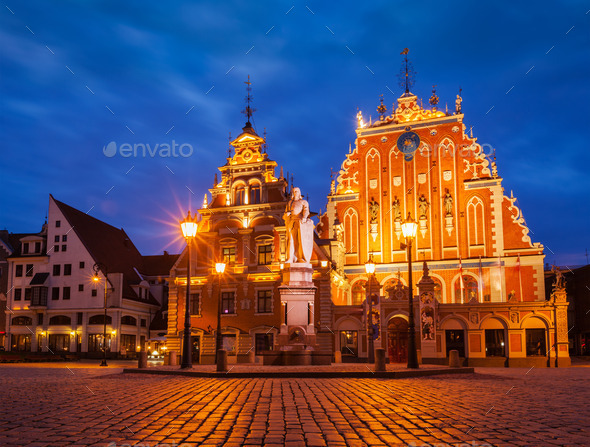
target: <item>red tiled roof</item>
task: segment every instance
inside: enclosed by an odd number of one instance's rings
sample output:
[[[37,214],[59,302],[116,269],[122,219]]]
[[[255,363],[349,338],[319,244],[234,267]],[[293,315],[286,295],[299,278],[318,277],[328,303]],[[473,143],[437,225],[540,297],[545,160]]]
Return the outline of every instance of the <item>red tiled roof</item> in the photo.
[[[88,215],[64,203],[57,200],[51,196],[58,207],[95,261],[106,266],[107,273],[124,273],[123,298],[155,305],[160,305],[150,294],[147,300],[140,299],[131,286],[140,283],[141,279],[134,268],[140,270],[143,264],[143,258],[123,229],[118,229],[102,221]]]

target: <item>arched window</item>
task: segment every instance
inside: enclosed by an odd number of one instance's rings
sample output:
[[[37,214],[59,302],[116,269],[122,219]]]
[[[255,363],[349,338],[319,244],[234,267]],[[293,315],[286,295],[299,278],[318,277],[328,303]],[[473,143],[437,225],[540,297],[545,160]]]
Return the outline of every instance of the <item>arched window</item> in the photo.
[[[240,185],[235,188],[235,190],[234,205],[238,206],[240,205],[244,205],[245,203],[245,189],[243,185]]]
[[[137,324],[137,319],[129,315],[126,315],[121,317],[121,324],[136,326]]]
[[[49,325],[70,325],[71,323],[71,318],[63,315],[56,315],[58,316],[54,316],[49,319]]]
[[[438,303],[442,303],[443,299],[442,289],[442,285],[441,280],[433,276],[431,276],[434,282],[434,297]]]
[[[25,326],[32,325],[32,319],[31,317],[23,316],[17,316],[19,317],[14,317],[12,320],[12,324],[15,325],[21,325]]]
[[[88,324],[104,324],[104,315],[102,314],[98,315],[90,316]],[[107,315],[106,321],[107,325],[112,323],[112,317]]]
[[[261,186],[258,184],[254,184],[250,186],[249,193],[249,204],[257,204],[261,203]]]
[[[484,245],[485,224],[484,215],[484,208],[482,200],[478,197],[472,197],[469,201],[467,205],[468,229],[468,237],[469,245]]]
[[[351,295],[352,293],[352,305],[361,304],[365,300],[366,296],[366,280],[360,280],[355,282],[352,288]]]
[[[357,253],[358,249],[358,217],[357,213],[353,208],[349,208],[344,215],[344,235],[345,247],[346,253]]]
[[[478,301],[478,283],[477,279],[472,276],[468,275],[463,275],[463,284],[460,277],[455,282],[455,303],[466,303],[474,299]]]

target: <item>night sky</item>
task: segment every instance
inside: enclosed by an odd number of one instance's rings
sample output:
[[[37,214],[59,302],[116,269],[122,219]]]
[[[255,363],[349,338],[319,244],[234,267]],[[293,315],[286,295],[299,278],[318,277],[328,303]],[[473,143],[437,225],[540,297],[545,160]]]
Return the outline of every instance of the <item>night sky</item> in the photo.
[[[585,249],[590,250],[590,145],[587,133],[590,127],[590,2],[337,2],[89,2],[9,1],[0,6],[0,127],[1,161],[0,227],[13,232],[38,232],[45,217],[50,193],[57,199],[127,231],[143,254],[157,254],[166,249],[177,253],[182,247],[176,222],[189,208],[198,209],[218,167],[226,162],[229,132],[236,138],[244,124],[245,79],[251,75],[255,112],[253,123],[260,136],[267,128],[269,155],[292,174],[316,212],[325,207],[331,169],[338,170],[354,137],[356,107],[374,118],[381,93],[390,112],[395,99],[401,95],[398,78],[405,46],[417,74],[413,92],[427,102],[435,83],[442,110],[447,102],[452,111],[456,94],[462,88],[464,121],[481,143],[496,148],[498,169],[507,195],[513,190],[530,228],[532,240],[545,244],[546,262],[572,266],[586,263]],[[125,144],[174,144],[190,144],[194,149],[190,157],[124,156],[110,152]]]

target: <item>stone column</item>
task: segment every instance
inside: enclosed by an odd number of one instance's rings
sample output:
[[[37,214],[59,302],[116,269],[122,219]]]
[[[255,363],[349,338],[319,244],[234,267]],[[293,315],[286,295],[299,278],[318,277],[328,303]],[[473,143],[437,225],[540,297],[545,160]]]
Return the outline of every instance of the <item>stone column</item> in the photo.
[[[560,289],[554,289],[551,296],[551,300],[554,307],[554,336],[550,343],[555,353],[553,366],[558,367],[568,367],[572,364],[569,355],[568,324],[567,313],[568,304],[566,291],[564,287]]]
[[[417,285],[419,296],[419,324],[420,330],[418,331],[420,342],[418,346],[421,351],[422,358],[434,358],[437,356],[436,349],[436,301],[434,297],[434,281],[429,275],[429,270],[426,261],[423,262],[423,275]]]

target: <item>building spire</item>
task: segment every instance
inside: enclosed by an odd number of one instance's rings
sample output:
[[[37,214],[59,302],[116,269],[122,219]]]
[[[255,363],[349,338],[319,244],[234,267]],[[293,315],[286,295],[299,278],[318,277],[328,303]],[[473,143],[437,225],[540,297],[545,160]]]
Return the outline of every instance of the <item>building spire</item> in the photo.
[[[246,101],[246,106],[242,113],[246,115],[247,119],[246,126],[244,127],[252,127],[250,120],[253,114],[256,110],[251,107],[252,97],[251,93],[252,89],[251,86],[250,77],[248,74],[248,80],[244,82],[247,86],[246,88],[247,92]]]
[[[404,59],[401,70],[399,76],[399,82],[401,88],[405,89],[405,94],[409,94],[410,90],[413,86],[415,82],[415,73],[412,65],[408,58],[409,49],[405,48],[400,54],[404,55]]]

